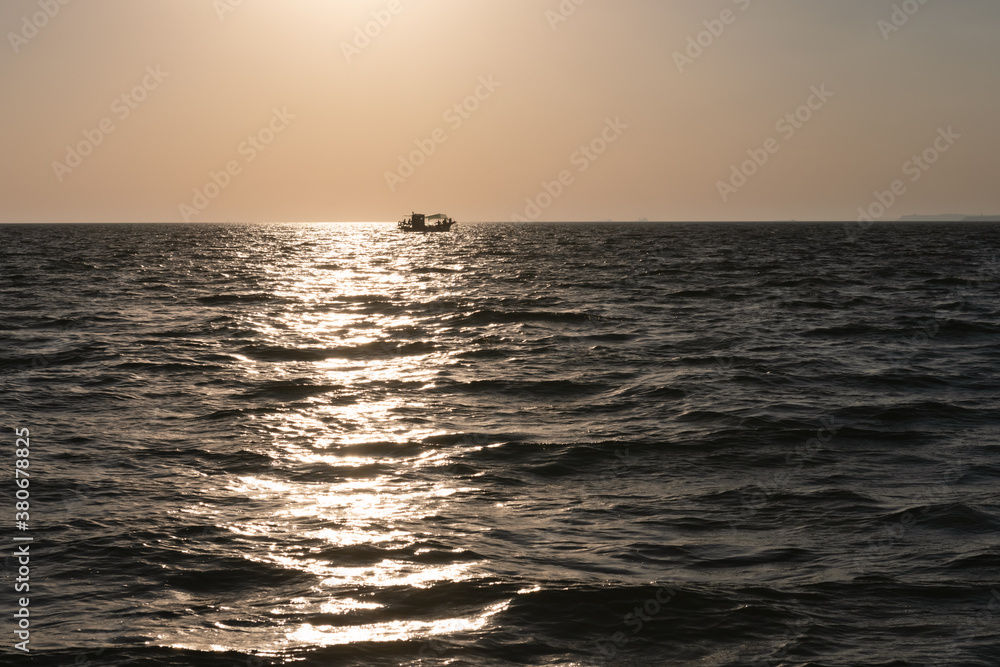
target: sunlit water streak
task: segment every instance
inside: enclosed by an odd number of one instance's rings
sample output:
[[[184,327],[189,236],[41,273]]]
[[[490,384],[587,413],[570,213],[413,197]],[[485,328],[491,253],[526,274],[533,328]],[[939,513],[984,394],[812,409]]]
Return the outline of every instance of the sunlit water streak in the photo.
[[[997,367],[999,227],[879,225],[851,244],[839,225],[461,225],[449,234],[406,236],[385,225],[0,226],[3,254],[0,372],[5,423],[33,430],[33,523],[39,547],[34,647],[59,664],[273,664],[993,665],[1000,652],[992,603],[999,560]],[[14,575],[5,551],[4,580]]]

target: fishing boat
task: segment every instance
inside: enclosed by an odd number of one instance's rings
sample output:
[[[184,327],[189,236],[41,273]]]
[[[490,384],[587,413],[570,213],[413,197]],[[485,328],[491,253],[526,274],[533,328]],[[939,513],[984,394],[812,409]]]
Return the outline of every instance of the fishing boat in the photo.
[[[415,213],[411,213],[411,215],[398,222],[397,226],[401,231],[412,232],[447,232],[456,223],[453,219],[444,214],[427,215]]]

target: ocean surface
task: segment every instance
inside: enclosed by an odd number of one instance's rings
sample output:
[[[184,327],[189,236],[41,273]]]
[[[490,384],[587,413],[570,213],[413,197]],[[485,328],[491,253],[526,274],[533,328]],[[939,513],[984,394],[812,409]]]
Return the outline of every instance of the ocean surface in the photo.
[[[387,225],[0,225],[0,407],[3,429],[0,607],[4,665],[383,665],[965,666],[1000,666],[1000,224],[883,224],[864,229],[840,224],[461,224],[448,234],[406,235]],[[30,654],[15,649],[16,536],[30,536]],[[15,429],[30,429],[30,519],[23,531],[14,522]]]

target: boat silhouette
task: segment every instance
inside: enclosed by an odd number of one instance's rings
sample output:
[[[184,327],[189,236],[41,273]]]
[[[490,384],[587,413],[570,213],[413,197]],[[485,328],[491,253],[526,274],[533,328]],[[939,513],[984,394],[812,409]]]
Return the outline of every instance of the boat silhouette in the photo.
[[[444,214],[427,215],[415,213],[411,213],[411,215],[401,220],[397,224],[397,228],[406,232],[447,232],[456,223],[453,219]],[[427,224],[429,221],[434,221],[433,224]]]

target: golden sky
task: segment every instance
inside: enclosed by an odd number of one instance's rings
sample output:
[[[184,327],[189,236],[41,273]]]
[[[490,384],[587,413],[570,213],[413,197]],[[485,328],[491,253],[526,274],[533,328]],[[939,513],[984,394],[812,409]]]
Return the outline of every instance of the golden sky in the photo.
[[[854,219],[881,199],[886,220],[910,214],[999,213],[1000,3],[975,0],[369,0],[5,0],[0,7],[0,73],[4,90],[0,221],[392,221],[411,211],[448,212],[458,220],[691,220]]]

